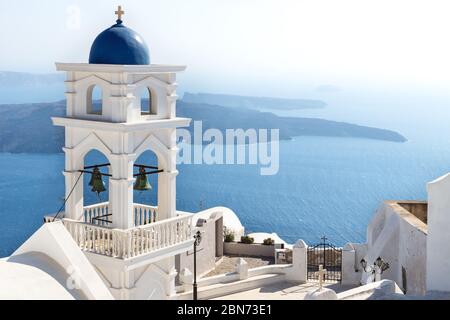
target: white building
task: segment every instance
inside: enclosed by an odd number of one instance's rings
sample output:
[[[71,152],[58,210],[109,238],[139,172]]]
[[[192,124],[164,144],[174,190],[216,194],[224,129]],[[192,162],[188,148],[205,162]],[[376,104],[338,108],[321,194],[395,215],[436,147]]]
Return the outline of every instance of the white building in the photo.
[[[367,243],[361,244],[348,244],[344,247],[343,260],[343,284],[350,284],[367,283],[369,274],[361,271],[360,260],[364,258],[369,264],[373,263],[377,257],[381,257],[389,263],[390,267],[381,277],[394,281],[402,291],[407,295],[403,298],[446,299],[450,298],[450,281],[448,277],[450,273],[450,249],[448,245],[450,238],[448,230],[450,226],[450,174],[447,174],[428,184],[428,201],[386,201],[379,209],[368,226],[367,231]]]

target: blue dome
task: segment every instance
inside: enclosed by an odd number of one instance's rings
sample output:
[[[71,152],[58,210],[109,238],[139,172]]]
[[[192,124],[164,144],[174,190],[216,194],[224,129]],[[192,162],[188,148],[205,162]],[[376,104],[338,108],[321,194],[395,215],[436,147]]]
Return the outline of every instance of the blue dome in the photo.
[[[131,29],[124,26],[121,20],[117,20],[116,24],[105,30],[97,36],[92,45],[89,58],[89,64],[109,64],[132,65],[146,65],[150,64],[149,49],[141,36]]]

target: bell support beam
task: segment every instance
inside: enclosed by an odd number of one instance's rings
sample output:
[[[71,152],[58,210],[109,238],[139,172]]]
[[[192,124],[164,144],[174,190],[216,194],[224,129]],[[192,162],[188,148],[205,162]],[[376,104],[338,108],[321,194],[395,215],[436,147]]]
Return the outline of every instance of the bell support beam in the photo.
[[[103,167],[110,166],[110,163],[106,163],[108,164],[102,164],[89,166],[85,166],[84,168],[85,170],[88,169],[92,169],[97,167],[98,168]]]
[[[80,173],[85,173],[94,174],[94,172],[93,171],[83,170],[79,170]],[[100,173],[102,172],[98,173],[99,175],[104,176],[112,177],[112,174]]]
[[[164,172],[164,170],[155,170],[157,171],[153,171],[147,172],[139,173],[132,175],[135,177],[143,175],[149,175],[156,174]]]

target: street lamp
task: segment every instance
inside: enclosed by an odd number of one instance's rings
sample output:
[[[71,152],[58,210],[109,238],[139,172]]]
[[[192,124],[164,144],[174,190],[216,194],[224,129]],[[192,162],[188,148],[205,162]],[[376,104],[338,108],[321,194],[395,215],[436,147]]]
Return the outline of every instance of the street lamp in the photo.
[[[197,262],[196,261],[197,247],[201,242],[202,238],[200,230],[199,232],[198,230],[194,236],[195,241],[194,242],[194,271],[193,290],[193,300],[197,300],[197,291],[196,270],[196,266]]]
[[[376,281],[376,277],[377,275],[381,276],[381,274],[389,268],[389,263],[385,262],[381,257],[378,257],[375,261],[373,265],[374,266],[368,266],[367,261],[364,259],[361,260],[360,263],[364,271],[364,272],[371,273],[374,282]]]
[[[364,259],[362,259],[361,262],[360,262],[363,268],[363,270],[367,272],[366,270],[367,266],[367,261]]]
[[[389,264],[384,261],[384,260],[380,258],[382,257],[378,257],[375,262],[375,265],[381,270],[381,274],[382,273],[388,269],[389,268]]]

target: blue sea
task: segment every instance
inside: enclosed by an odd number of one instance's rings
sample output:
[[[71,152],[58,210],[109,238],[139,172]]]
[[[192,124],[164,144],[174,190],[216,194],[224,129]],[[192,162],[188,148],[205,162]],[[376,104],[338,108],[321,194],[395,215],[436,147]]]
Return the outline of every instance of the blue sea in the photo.
[[[297,137],[293,140],[280,142],[280,168],[278,174],[273,176],[261,176],[259,167],[255,165],[180,165],[177,183],[177,206],[179,210],[196,212],[202,207],[227,206],[237,213],[248,232],[266,231],[275,232],[290,243],[302,238],[309,243],[317,243],[324,234],[336,245],[342,245],[349,241],[364,242],[366,237],[366,226],[383,200],[392,199],[426,199],[426,183],[450,171],[449,115],[447,106],[450,99],[436,97],[432,95],[411,96],[399,95],[386,100],[373,95],[360,96],[357,100],[349,92],[323,98],[329,103],[328,108],[321,110],[302,110],[277,112],[282,115],[316,117],[387,128],[399,131],[410,140],[405,143],[397,143],[364,139],[317,137]],[[56,212],[61,205],[64,191],[64,179],[62,173],[65,157],[61,154],[8,154],[2,153],[0,159],[0,257],[11,253],[42,224],[42,215]],[[155,203],[154,192],[136,194],[136,202]],[[87,191],[89,203],[102,200]],[[94,153],[91,160],[100,160]]]

